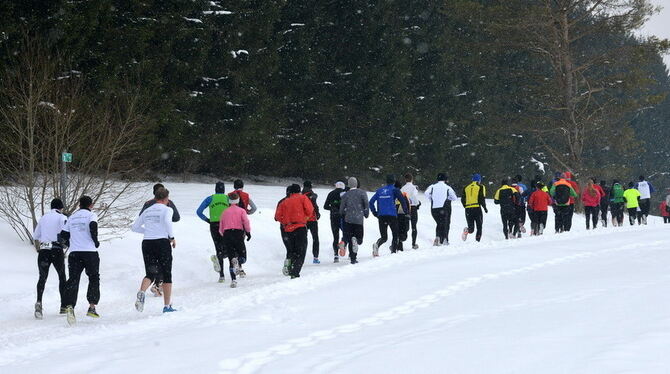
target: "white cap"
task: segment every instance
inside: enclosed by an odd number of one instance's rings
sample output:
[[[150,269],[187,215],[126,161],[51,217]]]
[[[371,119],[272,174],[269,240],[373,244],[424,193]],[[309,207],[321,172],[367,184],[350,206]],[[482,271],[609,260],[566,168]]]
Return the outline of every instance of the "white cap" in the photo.
[[[335,183],[335,187],[338,188],[344,189],[345,187],[345,186],[344,182],[340,181],[339,181]]]

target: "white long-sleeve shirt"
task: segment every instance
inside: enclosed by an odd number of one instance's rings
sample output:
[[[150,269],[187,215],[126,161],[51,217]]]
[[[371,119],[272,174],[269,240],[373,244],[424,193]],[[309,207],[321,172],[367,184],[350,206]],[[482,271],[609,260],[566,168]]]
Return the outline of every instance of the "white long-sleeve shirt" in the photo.
[[[67,217],[57,210],[53,209],[41,217],[33,233],[33,239],[40,242],[41,249],[49,249],[53,248],[52,243],[57,241],[57,236],[64,229],[67,219]]]
[[[97,215],[89,210],[87,209],[80,209],[69,217],[63,230],[70,233],[70,247],[69,245],[70,252],[97,252],[97,249],[91,233],[91,222],[97,222]]]
[[[172,221],[173,210],[166,205],[157,203],[146,209],[135,221],[131,229],[135,232],[144,234],[144,240],[169,239],[174,237]]]
[[[457,197],[455,191],[448,185],[443,181],[438,181],[438,182],[430,186],[426,189],[425,194],[431,202],[431,209],[438,209],[444,207],[446,201],[456,201]]]
[[[411,206],[415,206],[419,205],[419,201],[418,190],[415,185],[414,185],[410,182],[408,182],[401,188],[401,192],[406,193],[410,204]]]

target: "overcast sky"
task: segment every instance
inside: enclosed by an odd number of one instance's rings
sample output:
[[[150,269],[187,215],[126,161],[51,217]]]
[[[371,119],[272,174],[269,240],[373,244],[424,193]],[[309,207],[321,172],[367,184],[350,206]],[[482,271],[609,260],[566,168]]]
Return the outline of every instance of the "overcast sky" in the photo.
[[[658,37],[670,39],[670,0],[652,0],[650,1],[656,5],[664,7],[663,8],[660,13],[653,16],[647,23],[642,31],[645,34],[657,35]],[[665,60],[666,66],[670,66],[670,55],[666,55]]]

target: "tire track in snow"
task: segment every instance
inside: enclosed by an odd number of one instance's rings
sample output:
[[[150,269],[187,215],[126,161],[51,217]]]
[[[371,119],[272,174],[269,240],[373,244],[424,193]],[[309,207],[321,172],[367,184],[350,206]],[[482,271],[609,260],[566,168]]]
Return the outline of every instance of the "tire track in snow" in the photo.
[[[552,259],[504,271],[473,276],[464,279],[439,290],[406,302],[400,305],[374,314],[351,323],[328,329],[318,330],[304,337],[292,338],[261,351],[251,352],[239,358],[222,359],[219,363],[220,374],[249,374],[256,373],[269,363],[281,357],[294,354],[302,349],[314,346],[322,342],[334,339],[342,335],[359,331],[368,327],[382,325],[386,322],[402,318],[419,310],[427,308],[438,302],[455,294],[485,283],[502,278],[512,277],[518,275],[579,260],[627,250],[642,248],[654,248],[663,242],[658,241],[651,243],[641,243],[595,251],[584,252]]]

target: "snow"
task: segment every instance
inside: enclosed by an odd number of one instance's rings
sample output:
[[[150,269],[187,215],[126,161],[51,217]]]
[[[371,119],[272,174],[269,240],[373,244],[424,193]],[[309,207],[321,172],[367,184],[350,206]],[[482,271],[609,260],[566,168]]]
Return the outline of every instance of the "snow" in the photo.
[[[215,11],[203,11],[203,14],[208,15],[229,15],[233,14],[233,12],[225,10],[219,10]]]
[[[542,162],[538,160],[533,157],[531,157],[530,162],[536,165],[536,166],[544,175],[545,171],[545,164]]]
[[[195,18],[182,17],[187,21],[197,23],[203,23],[203,21],[199,19]]]
[[[238,50],[236,51],[231,51],[233,58],[237,58],[239,55],[244,54],[249,55],[249,52],[246,50]]]
[[[78,325],[70,328],[58,313],[57,275],[52,269],[44,297],[45,319],[37,322],[32,316],[37,271],[34,251],[14,237],[9,227],[1,223],[0,271],[2,312],[0,316],[0,373],[87,373],[112,373],[150,371],[165,373],[534,373],[667,373],[670,359],[666,353],[670,334],[670,299],[666,296],[670,284],[668,227],[653,216],[648,226],[585,230],[583,217],[576,217],[572,233],[503,241],[498,208],[491,203],[484,219],[484,236],[480,243],[458,239],[466,221],[460,204],[454,204],[449,247],[431,247],[434,225],[425,199],[419,213],[419,249],[391,255],[385,243],[378,258],[371,258],[371,244],[378,236],[377,219],[369,217],[357,265],[332,263],[328,212],[323,212],[319,223],[322,265],[312,265],[310,249],[301,279],[289,280],[280,274],[285,253],[273,215],[276,203],[284,194],[285,186],[248,185],[246,189],[260,210],[251,217],[252,239],[248,244],[247,278],[240,279],[237,290],[218,282],[208,257],[214,252],[207,225],[195,217],[195,207],[215,189],[211,184],[165,183],[183,218],[175,227],[178,247],[174,250],[174,306],[180,311],[162,316],[162,300],[148,298],[144,313],[134,311],[134,297],[142,277],[141,236],[131,233],[101,245],[101,299],[98,309],[101,319],[85,318],[87,279],[83,276],[77,309]],[[317,188],[320,207],[331,188]],[[550,213],[548,233],[554,228]]]

